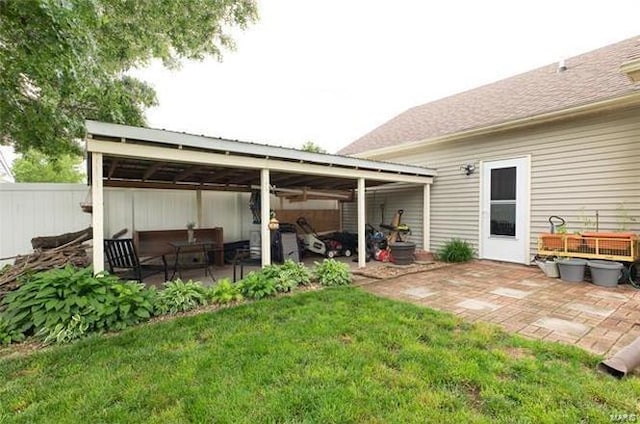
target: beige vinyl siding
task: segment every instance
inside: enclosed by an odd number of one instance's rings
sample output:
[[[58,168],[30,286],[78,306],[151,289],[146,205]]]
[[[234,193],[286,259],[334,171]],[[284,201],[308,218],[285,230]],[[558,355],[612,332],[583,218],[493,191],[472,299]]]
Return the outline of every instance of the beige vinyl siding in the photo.
[[[565,217],[570,232],[584,230],[584,217],[588,216],[595,221],[595,211],[599,212],[599,230],[606,231],[626,229],[640,233],[640,108],[532,128],[434,145],[415,152],[386,156],[380,159],[435,168],[438,174],[431,189],[431,249],[435,250],[450,238],[457,237],[469,240],[478,248],[479,227],[480,161],[504,159],[531,155],[531,250],[534,254],[538,233],[549,230],[547,219],[551,214]],[[465,176],[460,166],[466,163],[474,163],[478,169],[470,176]]]
[[[405,238],[409,241],[416,243],[418,247],[422,248],[423,232],[423,186],[399,189],[369,192],[366,195],[366,222],[386,233],[387,231],[379,228],[380,223],[390,224],[394,215],[398,209],[404,209],[404,213],[402,216],[402,223],[407,224],[412,232]],[[343,230],[351,232],[357,233],[357,202],[343,203]],[[384,204],[384,208],[380,207]]]

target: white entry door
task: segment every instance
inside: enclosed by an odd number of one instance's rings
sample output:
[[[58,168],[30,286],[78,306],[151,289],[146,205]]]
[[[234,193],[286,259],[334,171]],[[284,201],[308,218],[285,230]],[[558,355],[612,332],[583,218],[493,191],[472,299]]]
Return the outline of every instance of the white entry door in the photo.
[[[488,259],[528,264],[529,198],[529,157],[483,162],[482,169],[481,199],[482,203],[481,214],[481,257]]]

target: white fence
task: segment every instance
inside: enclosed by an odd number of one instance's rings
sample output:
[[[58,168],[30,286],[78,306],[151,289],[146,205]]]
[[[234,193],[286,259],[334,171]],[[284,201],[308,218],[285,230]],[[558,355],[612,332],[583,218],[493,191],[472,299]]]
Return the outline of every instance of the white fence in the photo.
[[[79,230],[91,225],[91,215],[83,212],[79,204],[89,199],[89,188],[82,184],[43,184],[17,183],[13,184],[0,184],[0,258],[31,252],[30,239],[36,236],[56,235]],[[167,229],[184,229],[189,221],[197,222],[197,199],[195,190],[165,190],[105,188],[105,237],[127,228],[129,237],[134,230]],[[242,193],[202,191],[202,227],[223,227],[225,242],[248,239],[250,230],[254,228],[249,203],[249,193]],[[272,207],[280,209],[334,209],[338,207],[336,201],[314,201],[290,204],[282,199],[272,198]],[[10,262],[0,260],[0,265]]]

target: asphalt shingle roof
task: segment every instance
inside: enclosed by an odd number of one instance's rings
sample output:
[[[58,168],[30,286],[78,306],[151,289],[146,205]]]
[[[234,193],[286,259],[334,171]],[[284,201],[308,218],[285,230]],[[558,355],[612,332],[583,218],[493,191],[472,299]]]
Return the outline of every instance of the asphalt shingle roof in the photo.
[[[635,91],[633,83],[620,71],[620,65],[627,60],[640,56],[640,38],[638,36],[565,60],[566,70],[558,73],[558,62],[534,70],[429,103],[411,108],[358,139],[339,151],[340,154],[354,154],[370,150],[443,136],[570,108],[626,95]]]

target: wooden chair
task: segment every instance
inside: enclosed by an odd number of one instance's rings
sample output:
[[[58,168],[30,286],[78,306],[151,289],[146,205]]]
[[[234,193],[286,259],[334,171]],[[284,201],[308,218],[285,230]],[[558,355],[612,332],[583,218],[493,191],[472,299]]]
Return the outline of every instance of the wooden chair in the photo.
[[[149,258],[141,262],[138,256],[132,238],[126,239],[104,239],[104,246],[105,256],[109,266],[109,272],[118,276],[123,279],[143,282],[143,279],[151,275],[161,272],[158,265],[144,264],[148,260],[156,258],[154,257]],[[165,281],[168,281],[168,273],[166,257],[162,255],[163,268]]]

